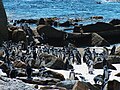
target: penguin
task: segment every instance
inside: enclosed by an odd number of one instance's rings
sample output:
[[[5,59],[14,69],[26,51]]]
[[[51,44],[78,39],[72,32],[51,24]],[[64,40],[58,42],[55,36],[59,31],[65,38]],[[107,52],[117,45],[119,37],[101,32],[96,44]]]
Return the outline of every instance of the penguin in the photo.
[[[71,80],[75,80],[75,74],[74,69],[71,69],[69,76],[70,81]]]

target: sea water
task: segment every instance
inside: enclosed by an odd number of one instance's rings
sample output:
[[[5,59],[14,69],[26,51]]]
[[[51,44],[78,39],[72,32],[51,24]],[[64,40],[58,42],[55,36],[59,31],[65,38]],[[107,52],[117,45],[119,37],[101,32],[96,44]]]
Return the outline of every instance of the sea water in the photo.
[[[108,21],[114,19],[120,19],[120,4],[119,2],[120,0],[3,0],[4,5],[7,15],[8,19],[27,19],[35,19],[51,17],[57,17],[66,19],[71,18],[88,18],[92,16],[103,16],[104,20]],[[96,3],[99,2],[101,3]]]

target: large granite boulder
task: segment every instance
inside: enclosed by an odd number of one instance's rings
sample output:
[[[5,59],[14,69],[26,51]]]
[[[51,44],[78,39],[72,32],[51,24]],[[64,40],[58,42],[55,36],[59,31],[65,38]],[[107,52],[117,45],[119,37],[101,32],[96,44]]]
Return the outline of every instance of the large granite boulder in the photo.
[[[114,26],[108,23],[100,22],[98,22],[94,24],[90,24],[82,27],[82,28],[85,33],[88,32],[86,33],[90,32],[93,33],[91,32],[96,32],[96,33],[105,31],[114,30]]]
[[[12,34],[12,40],[13,42],[26,41],[26,35],[24,31],[25,30],[19,29],[18,30],[14,30]]]

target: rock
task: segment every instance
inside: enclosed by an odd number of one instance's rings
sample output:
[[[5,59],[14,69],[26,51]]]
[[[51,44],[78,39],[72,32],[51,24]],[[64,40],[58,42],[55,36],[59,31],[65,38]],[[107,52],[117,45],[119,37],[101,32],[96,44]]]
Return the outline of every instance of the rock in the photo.
[[[107,90],[120,90],[120,82],[116,80],[111,80],[113,81],[108,81]]]
[[[20,80],[7,78],[6,77],[2,77],[2,80],[0,80],[0,89],[3,90],[38,90],[25,83]]]
[[[10,70],[7,64],[2,61],[0,61],[0,70],[1,68],[3,72],[7,74],[8,77]]]
[[[0,50],[0,56],[1,58],[4,54],[4,51],[2,50]]]
[[[19,60],[15,60],[13,64],[15,67],[20,68],[26,68],[26,64],[23,62]]]
[[[118,73],[114,76],[120,77],[120,73]]]
[[[103,38],[98,34],[96,33],[92,33],[91,45],[94,46],[109,46],[111,44]]]
[[[80,33],[80,26],[75,26],[73,30],[73,33]]]
[[[0,1],[0,46],[2,43],[2,41],[8,40],[8,30],[7,25],[8,25],[6,13],[4,7],[3,3],[4,2]]]
[[[120,55],[120,47],[118,47],[115,52],[115,55]]]
[[[95,69],[103,69],[103,63],[102,62],[100,63],[96,63],[94,66]],[[108,68],[113,70],[117,70],[112,64],[108,63]]]
[[[103,16],[93,16],[91,17],[89,18],[91,19],[103,19]],[[100,4],[99,1],[98,4]]]
[[[73,87],[72,90],[90,90],[88,89],[93,90],[101,90],[99,89],[95,86],[94,86],[88,82],[83,82],[77,81]]]
[[[49,77],[50,76],[52,78],[60,79],[61,81],[65,80],[64,76],[61,74],[57,72],[54,72],[50,70],[46,70],[45,73],[47,73]]]
[[[67,89],[62,87],[58,87],[54,86],[55,87],[51,86],[43,86],[45,87],[41,87],[40,90],[67,90]]]
[[[89,33],[92,32],[90,33],[95,32],[96,33],[105,31],[114,30],[114,26],[108,23],[100,22],[98,22],[94,24],[85,25],[87,26],[82,26],[83,32],[88,33]]]
[[[59,23],[59,26],[64,27],[68,27],[73,24],[69,21],[67,21],[63,23]]]
[[[116,55],[110,55],[108,58],[108,62],[111,64],[120,64],[120,56]]]
[[[63,87],[67,89],[68,90],[72,90],[73,87],[77,81],[73,80],[64,80],[66,81],[61,81],[56,84],[56,86],[61,87]]]
[[[67,80],[59,82],[55,85],[59,87],[63,87],[67,89],[68,90],[90,90],[88,89],[93,90],[99,90],[99,89],[88,82],[83,82],[75,80]]]
[[[54,85],[58,82],[60,82],[60,80],[59,79],[49,78],[43,78],[45,77],[41,78],[35,78],[34,80],[34,78],[31,80],[29,80],[25,78],[20,77],[22,78],[16,78],[20,80],[21,80],[26,83],[32,84],[45,85]]]
[[[22,19],[20,20],[16,20],[17,24],[23,23],[27,22],[26,23],[32,24],[36,24],[37,22],[37,20],[33,19]]]
[[[113,25],[117,25],[120,24],[120,20],[118,19],[113,19],[113,20],[109,22],[109,23]]]
[[[39,34],[40,36],[43,32],[44,33],[46,37],[45,40],[47,44],[48,42],[48,44],[53,46],[57,46],[61,47],[59,46],[65,46],[69,44],[67,43],[72,43],[73,45],[77,47],[84,46],[97,46],[95,45],[100,46],[105,46],[110,44],[103,38],[99,35],[94,33],[85,33],[81,34],[77,33],[68,33],[61,31],[49,26],[41,25],[37,27],[37,31]]]
[[[38,22],[38,25],[45,25],[46,23],[45,19],[44,18],[40,18]]]
[[[65,70],[65,64],[61,58],[58,58],[52,55],[45,54],[41,54],[40,57],[44,57],[45,59],[45,66],[52,69],[63,70]]]
[[[21,29],[17,29],[19,30],[14,30],[12,34],[12,41],[14,42],[25,41],[26,43],[26,36],[25,32]]]
[[[119,39],[120,33],[120,29],[116,29],[116,26],[114,29],[110,29],[105,31],[98,32],[99,35],[111,44],[115,44],[120,42],[120,37]]]

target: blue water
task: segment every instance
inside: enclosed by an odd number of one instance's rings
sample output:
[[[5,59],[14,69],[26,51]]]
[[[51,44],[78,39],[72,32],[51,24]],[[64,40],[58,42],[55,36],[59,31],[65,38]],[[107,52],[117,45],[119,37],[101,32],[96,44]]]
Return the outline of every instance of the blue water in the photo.
[[[107,2],[104,0],[3,0],[5,9],[8,17],[8,19],[38,19],[42,17],[53,17],[68,18],[88,18],[92,16],[103,16],[104,18],[104,20],[110,20],[115,18],[116,19],[120,19],[120,3],[118,2]],[[102,4],[97,4],[98,1],[102,2],[100,3]]]

